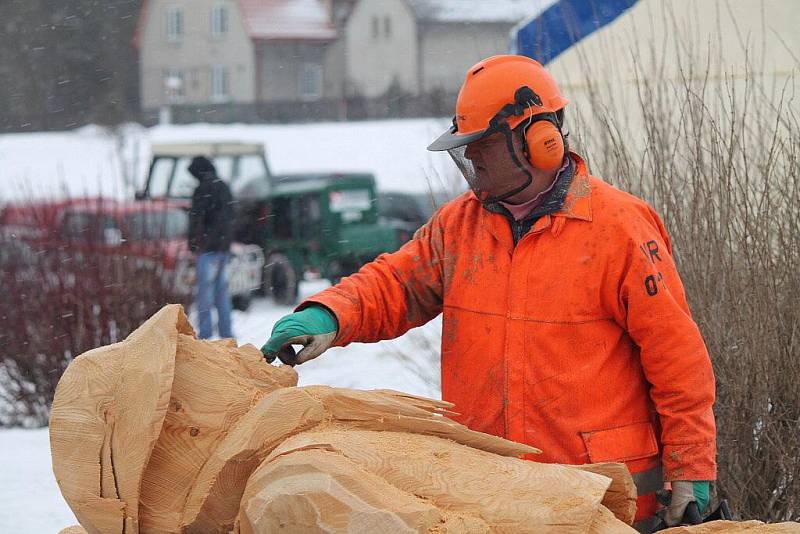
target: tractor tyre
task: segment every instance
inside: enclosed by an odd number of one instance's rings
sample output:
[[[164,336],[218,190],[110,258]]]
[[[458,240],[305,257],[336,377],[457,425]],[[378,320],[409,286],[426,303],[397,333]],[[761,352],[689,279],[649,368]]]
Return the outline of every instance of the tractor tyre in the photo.
[[[231,302],[233,309],[244,312],[248,310],[251,304],[252,299],[249,294],[239,294],[231,296]]]
[[[287,305],[291,305],[296,302],[298,295],[298,288],[299,282],[297,274],[286,256],[279,253],[273,253],[268,256],[264,266],[262,283],[264,290],[265,296],[271,296],[276,304]]]

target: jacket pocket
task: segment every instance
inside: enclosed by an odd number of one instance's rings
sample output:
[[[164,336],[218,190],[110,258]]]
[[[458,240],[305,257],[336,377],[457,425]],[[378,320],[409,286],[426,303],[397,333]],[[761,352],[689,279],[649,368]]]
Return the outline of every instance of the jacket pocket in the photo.
[[[641,422],[614,428],[581,433],[589,458],[592,463],[611,461],[622,462],[655,456],[659,451],[652,422]]]

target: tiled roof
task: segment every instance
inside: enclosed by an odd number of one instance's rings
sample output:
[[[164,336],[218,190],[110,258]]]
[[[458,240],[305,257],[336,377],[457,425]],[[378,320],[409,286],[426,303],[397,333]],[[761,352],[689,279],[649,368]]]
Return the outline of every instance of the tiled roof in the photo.
[[[329,3],[324,0],[239,0],[240,7],[249,36],[254,39],[271,40],[334,40],[338,34],[333,24]]]
[[[435,22],[455,22],[466,23],[491,22],[515,24],[526,18],[537,14],[557,0],[477,0],[473,1],[457,0],[406,0],[419,20]]]
[[[333,23],[329,0],[238,0],[245,27],[251,39],[266,40],[305,40],[328,41],[336,39],[337,32]],[[134,36],[133,43],[136,47],[140,46],[148,11],[151,2],[144,0],[142,6]]]

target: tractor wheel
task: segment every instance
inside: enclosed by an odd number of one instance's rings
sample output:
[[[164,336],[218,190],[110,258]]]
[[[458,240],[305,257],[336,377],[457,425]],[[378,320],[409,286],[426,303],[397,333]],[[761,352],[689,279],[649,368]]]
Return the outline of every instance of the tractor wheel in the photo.
[[[252,300],[250,294],[239,294],[231,296],[231,301],[233,309],[244,312],[248,310],[250,306]]]
[[[338,284],[342,278],[349,276],[355,273],[364,265],[373,260],[368,258],[348,258],[336,263],[333,268],[330,269],[331,273],[329,279],[332,285]]]
[[[298,277],[287,257],[279,253],[272,253],[266,260],[263,272],[263,286],[265,295],[271,296],[276,304],[287,305],[291,305],[296,302],[298,294]]]

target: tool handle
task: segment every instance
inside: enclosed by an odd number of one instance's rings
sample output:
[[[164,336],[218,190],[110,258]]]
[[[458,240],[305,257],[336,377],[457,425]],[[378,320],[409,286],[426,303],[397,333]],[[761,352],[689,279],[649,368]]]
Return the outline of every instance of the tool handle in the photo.
[[[695,501],[692,501],[687,504],[681,523],[683,525],[695,525],[703,523],[703,518]]]

